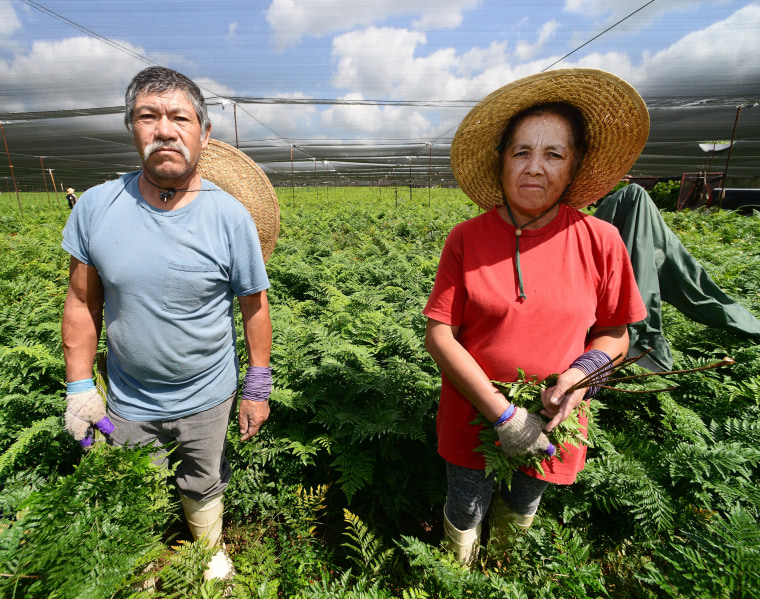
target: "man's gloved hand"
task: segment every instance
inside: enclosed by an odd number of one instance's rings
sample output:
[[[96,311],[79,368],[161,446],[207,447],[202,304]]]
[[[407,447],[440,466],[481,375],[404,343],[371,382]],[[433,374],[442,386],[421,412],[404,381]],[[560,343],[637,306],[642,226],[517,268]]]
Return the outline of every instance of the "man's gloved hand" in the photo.
[[[511,404],[498,421],[493,425],[498,435],[502,450],[509,457],[528,454],[538,456],[543,455],[550,457],[555,454],[555,447],[549,440],[542,430],[542,420],[538,414],[530,413],[524,408]]]
[[[93,426],[105,434],[110,434],[115,428],[106,415],[104,402],[97,390],[92,379],[85,379],[67,384],[67,409],[65,415],[65,428],[81,446],[87,448],[92,444],[94,436]]]

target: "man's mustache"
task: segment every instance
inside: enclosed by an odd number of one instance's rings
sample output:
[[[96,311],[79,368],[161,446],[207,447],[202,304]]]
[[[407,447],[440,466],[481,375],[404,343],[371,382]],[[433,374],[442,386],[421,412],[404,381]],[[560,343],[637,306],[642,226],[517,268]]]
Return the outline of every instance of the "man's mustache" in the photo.
[[[169,149],[180,152],[189,164],[191,158],[189,150],[180,142],[154,141],[146,147],[143,153],[143,159],[146,160],[150,157],[150,155],[156,151],[164,149]]]

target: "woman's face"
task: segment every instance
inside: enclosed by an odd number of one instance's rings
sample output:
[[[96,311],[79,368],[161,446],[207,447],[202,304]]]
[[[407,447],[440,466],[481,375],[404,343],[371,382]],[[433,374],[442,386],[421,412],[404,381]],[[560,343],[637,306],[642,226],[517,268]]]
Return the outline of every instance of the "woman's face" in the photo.
[[[574,159],[570,124],[562,117],[552,113],[528,116],[517,126],[510,144],[504,149],[501,180],[504,192],[518,223],[521,224],[538,216],[550,208],[559,198],[572,179]],[[553,210],[548,221],[556,215]],[[536,224],[541,227],[545,222]]]

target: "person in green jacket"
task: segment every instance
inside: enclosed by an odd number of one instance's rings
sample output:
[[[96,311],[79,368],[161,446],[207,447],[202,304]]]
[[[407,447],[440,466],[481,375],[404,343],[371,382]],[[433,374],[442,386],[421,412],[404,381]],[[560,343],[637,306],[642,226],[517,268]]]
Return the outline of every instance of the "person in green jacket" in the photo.
[[[638,361],[639,365],[655,372],[672,370],[673,358],[662,330],[662,301],[669,303],[690,319],[702,324],[741,335],[760,336],[760,321],[745,308],[723,292],[664,222],[657,207],[644,189],[636,184],[630,184],[601,200],[594,215],[616,226],[619,230],[630,256],[635,278],[648,312],[647,319],[628,325],[630,356],[640,355],[648,350],[652,351]]]

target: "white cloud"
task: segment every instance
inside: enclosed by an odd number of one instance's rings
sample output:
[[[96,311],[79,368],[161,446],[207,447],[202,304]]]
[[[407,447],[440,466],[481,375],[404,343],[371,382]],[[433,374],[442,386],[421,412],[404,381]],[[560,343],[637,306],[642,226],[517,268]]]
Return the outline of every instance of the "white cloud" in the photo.
[[[81,36],[55,41],[35,41],[26,53],[17,53],[9,60],[0,60],[0,79],[3,83],[0,93],[3,112],[16,112],[111,106],[123,104],[126,87],[134,76],[148,65],[142,61],[90,37]],[[236,95],[232,89],[209,78],[199,77],[194,80],[207,95]],[[179,57],[169,54],[154,57],[160,64],[175,64],[190,65]],[[119,45],[139,55],[146,55],[145,49],[117,39]]]
[[[0,36],[8,37],[22,26],[11,3],[11,0],[0,0]]]
[[[371,28],[366,30],[353,32],[335,38],[333,42],[333,55],[337,60],[337,70],[331,82],[337,88],[351,90],[366,98],[377,99],[390,98],[410,100],[477,100],[496,88],[522,76],[537,72],[547,62],[510,65],[505,42],[495,42],[485,49],[473,49],[459,55],[454,48],[444,48],[426,56],[417,56],[417,50],[427,42],[423,34],[402,29],[382,28]]]
[[[694,12],[700,4],[725,4],[731,0],[672,0],[653,2],[645,6],[646,2],[642,0],[616,0],[612,2],[608,0],[566,0],[563,10],[567,12],[579,14],[585,17],[593,17],[602,19],[606,23],[612,23],[618,21],[637,10],[643,7],[643,9],[637,13],[635,22],[637,27],[643,27],[662,14],[674,11],[687,11]]]
[[[304,131],[312,132],[318,113],[316,106],[305,104],[248,104],[238,106],[238,126],[243,133],[243,137],[258,139],[270,139],[276,136],[288,139],[296,139],[304,136]],[[279,95],[276,97],[301,99],[306,97],[300,93]],[[228,115],[231,119],[233,111],[227,110]]]
[[[0,61],[0,81],[4,82],[0,95],[5,96],[2,107],[8,111],[45,110],[117,105],[123,103],[125,89],[132,76],[147,65],[142,62],[89,37],[75,37],[55,42],[35,41],[27,54],[18,54],[8,61]],[[143,50],[121,41],[123,46],[142,54]]]
[[[226,39],[229,41],[233,40],[236,36],[238,24],[237,22],[233,22],[228,24],[228,34]]]
[[[467,77],[486,69],[501,65],[505,65],[507,61],[507,42],[492,42],[487,49],[477,48],[473,48],[464,53],[456,64],[452,65],[456,74],[463,77]]]
[[[374,28],[348,33],[335,38],[333,42],[332,56],[338,59],[337,69],[332,81],[332,86],[354,90],[368,98],[382,98],[409,76],[411,67],[415,64],[414,55],[416,48],[426,42],[425,34],[402,29],[382,28]]]
[[[690,33],[666,49],[650,56],[645,54],[643,63],[635,76],[636,82],[644,91],[653,95],[680,95],[707,98],[718,95],[732,95],[739,96],[760,94],[760,71],[757,67],[757,58],[760,54],[760,4],[754,3],[742,8],[725,20],[712,24],[703,30]]]
[[[347,31],[355,27],[366,27],[382,22],[392,17],[420,15],[413,25],[416,29],[450,28],[461,25],[463,12],[475,8],[481,0],[324,0],[317,2],[310,0],[273,0],[266,12],[266,18],[273,30],[276,46],[280,51],[289,46],[298,44],[304,35],[321,36],[328,33]]]
[[[321,113],[320,125],[330,132],[332,138],[353,138],[360,132],[374,138],[387,139],[423,139],[430,135],[431,123],[418,109],[397,106],[355,105],[334,105]],[[360,100],[365,99],[359,94],[349,94],[343,99],[352,100]]]
[[[529,59],[542,49],[545,44],[555,33],[559,28],[561,24],[557,21],[553,20],[544,24],[540,31],[538,40],[533,45],[526,42],[519,42],[515,51],[515,55],[519,58],[523,60]]]
[[[388,28],[370,28],[336,37],[333,44],[333,53],[337,66],[332,82],[335,87],[354,92],[360,98],[420,100],[478,100],[497,88],[522,77],[539,72],[561,56],[546,56],[527,62],[513,60],[520,52],[509,55],[506,42],[493,43],[487,48],[474,48],[461,54],[449,47],[423,57],[426,37],[418,32]],[[728,18],[684,37],[658,53],[629,54],[621,51],[590,54],[561,62],[555,68],[578,66],[603,69],[616,74],[636,86],[645,97],[680,94],[703,98],[730,93],[760,95],[760,73],[753,58],[760,54],[760,4],[754,3],[741,9]],[[339,127],[356,135],[362,132],[372,134],[411,129],[408,116],[400,117],[399,112],[378,107],[333,107],[323,115],[322,124]],[[421,109],[422,120],[414,122],[417,127],[429,126],[428,136],[438,135],[455,126],[467,110],[436,109],[436,117]],[[536,44],[545,43],[559,26],[553,22],[545,25]],[[713,42],[731,39],[731,44]]]

